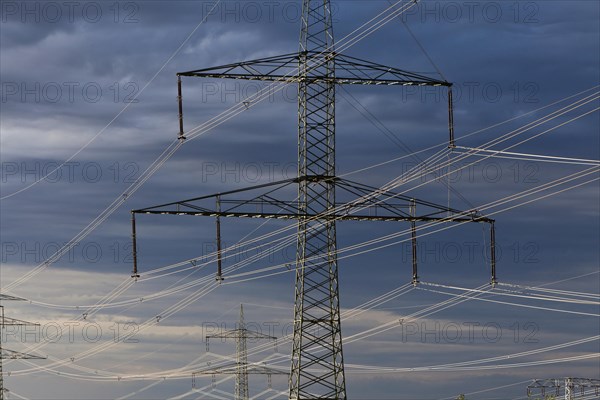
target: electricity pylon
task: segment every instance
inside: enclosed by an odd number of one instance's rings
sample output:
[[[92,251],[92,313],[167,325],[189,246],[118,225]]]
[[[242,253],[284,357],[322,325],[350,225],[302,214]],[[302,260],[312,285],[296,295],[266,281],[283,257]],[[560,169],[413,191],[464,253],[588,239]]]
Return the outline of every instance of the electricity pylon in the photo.
[[[553,394],[557,399],[563,392],[565,400],[573,400],[579,397],[579,396],[588,398],[589,394],[584,392],[588,389],[593,389],[596,397],[600,399],[600,380],[598,379],[565,377],[567,378],[536,379],[530,384],[527,387],[527,394],[529,398],[539,393],[542,397],[546,396],[546,390],[549,389],[554,392]]]
[[[39,324],[32,323],[12,318],[5,317],[4,312],[4,306],[0,305],[0,379],[0,400],[4,400],[4,393],[9,391],[4,387],[3,372],[3,359],[45,359],[45,357],[38,356],[7,349],[2,347],[3,332],[6,326],[39,326]],[[5,300],[25,300],[21,298],[0,294],[0,301]]]
[[[491,225],[490,248],[491,252],[492,284],[496,283],[494,243],[494,220],[481,215],[476,210],[461,211],[408,196],[335,177],[335,85],[429,86],[444,87],[448,89],[449,147],[454,147],[451,83],[446,81],[349,56],[335,51],[330,0],[303,0],[299,52],[220,66],[178,73],[179,140],[186,140],[183,126],[182,77],[237,79],[298,84],[298,169],[297,178],[149,207],[132,211],[134,277],[138,276],[135,234],[135,214],[188,215],[210,216],[216,218],[217,234],[217,281],[222,280],[221,217],[290,219],[297,221],[297,239],[293,342],[289,386],[290,399],[346,399],[346,389],[341,335],[336,232],[336,221],[404,221],[410,223],[413,257],[412,282],[418,284],[416,248],[418,222],[464,222],[487,223]],[[291,201],[289,189],[295,186],[298,197]],[[340,191],[351,199],[340,203]]]
[[[247,344],[247,339],[259,339],[276,340],[277,338],[272,336],[263,334],[259,332],[248,330],[245,323],[244,316],[243,305],[240,305],[240,315],[237,329],[225,331],[217,334],[206,336],[206,346],[208,351],[210,338],[217,339],[235,339],[236,345],[236,363],[233,365],[227,365],[212,369],[206,369],[197,371],[192,373],[192,386],[195,387],[195,377],[199,375],[235,374],[235,400],[249,400],[249,391],[248,374],[259,374],[268,376],[269,386],[271,381],[270,376],[276,374],[287,374],[284,372],[270,368],[265,366],[248,363]]]

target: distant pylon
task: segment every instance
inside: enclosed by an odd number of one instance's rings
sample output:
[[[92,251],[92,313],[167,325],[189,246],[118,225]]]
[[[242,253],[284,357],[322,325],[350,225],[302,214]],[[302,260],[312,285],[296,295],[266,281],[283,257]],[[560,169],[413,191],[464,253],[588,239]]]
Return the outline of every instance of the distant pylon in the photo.
[[[564,392],[564,400],[574,400],[580,397],[583,398],[590,398],[590,393],[585,393],[588,389],[593,390],[596,399],[600,399],[600,379],[566,377],[566,378],[534,379],[527,387],[527,392],[528,398],[539,394],[544,397],[548,388],[551,392],[551,394],[557,398]]]
[[[247,400],[249,397],[248,374],[247,369],[247,335],[240,335],[236,340],[236,373],[235,392],[236,400]],[[242,332],[247,333],[244,320],[243,304],[240,304],[240,313],[238,329]]]
[[[3,372],[3,359],[44,359],[46,358],[16,351],[5,349],[2,346],[3,329],[4,330],[6,326],[37,326],[38,324],[11,318],[5,317],[4,312],[4,306],[0,305],[0,400],[4,400],[4,394],[9,391],[4,387]],[[21,298],[0,294],[0,301],[5,300],[25,300]]]
[[[270,384],[270,376],[276,374],[287,374],[287,373],[267,367],[248,363],[247,346],[247,339],[261,339],[276,340],[276,337],[249,330],[246,327],[244,316],[243,305],[240,305],[240,313],[238,325],[237,329],[225,331],[217,334],[206,336],[206,345],[208,351],[210,338],[217,339],[235,339],[236,343],[236,361],[235,365],[227,365],[212,369],[206,369],[194,372],[192,375],[192,385],[195,389],[195,376],[200,375],[235,374],[235,400],[249,400],[249,387],[248,374],[260,374],[268,376],[269,386]]]

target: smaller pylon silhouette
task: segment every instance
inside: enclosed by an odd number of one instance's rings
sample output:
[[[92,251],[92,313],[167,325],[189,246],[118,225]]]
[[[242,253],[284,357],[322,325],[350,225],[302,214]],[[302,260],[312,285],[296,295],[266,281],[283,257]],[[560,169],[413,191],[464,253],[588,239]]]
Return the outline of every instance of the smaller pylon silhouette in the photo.
[[[4,400],[5,396],[3,395],[9,390],[4,387],[3,372],[3,366],[2,364],[4,359],[44,359],[46,358],[3,348],[2,343],[3,331],[6,326],[38,326],[39,324],[32,323],[12,318],[5,317],[4,312],[4,306],[0,305],[0,400]],[[0,301],[5,300],[24,300],[24,299],[12,296],[0,294]]]
[[[586,393],[586,390],[593,390],[594,398],[600,398],[600,380],[598,379],[565,377],[567,378],[536,379],[530,384],[527,387],[527,393],[528,397],[537,396],[538,392],[542,397],[546,397],[546,392],[549,388],[551,395],[558,399],[562,392],[564,394],[564,400],[573,400],[579,398],[591,398],[591,392]]]
[[[289,373],[248,362],[247,345],[247,339],[257,339],[276,340],[276,337],[264,334],[260,332],[248,330],[245,323],[244,316],[243,305],[240,305],[240,316],[237,328],[212,335],[207,335],[206,340],[207,352],[209,349],[209,341],[211,338],[216,339],[235,339],[236,343],[236,362],[213,369],[203,369],[192,373],[192,388],[196,387],[195,381],[197,375],[210,375],[214,376],[220,374],[235,374],[235,400],[249,400],[249,393],[248,374],[254,374],[267,375],[270,388],[271,382],[271,375],[286,375]]]

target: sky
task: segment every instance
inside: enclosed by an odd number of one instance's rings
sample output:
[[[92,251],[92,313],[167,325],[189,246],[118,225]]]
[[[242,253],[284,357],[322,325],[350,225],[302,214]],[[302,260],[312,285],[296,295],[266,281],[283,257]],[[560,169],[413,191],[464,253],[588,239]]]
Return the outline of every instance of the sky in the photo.
[[[223,247],[230,249],[223,265],[229,271],[219,286],[214,281],[215,224],[212,218],[148,215],[137,216],[139,281],[132,280],[130,210],[296,177],[297,153],[297,88],[281,85],[260,103],[252,98],[265,84],[184,77],[183,82],[184,125],[187,133],[242,102],[242,112],[185,142],[156,170],[146,173],[178,136],[177,82],[175,73],[298,51],[301,1],[0,1],[0,227],[2,293],[20,297],[26,301],[2,301],[6,316],[40,324],[26,328],[5,327],[1,347],[46,357],[42,360],[4,360],[4,382],[12,399],[160,399],[233,398],[233,375],[198,376],[192,389],[192,372],[235,359],[235,342],[205,341],[207,335],[235,327],[242,303],[248,327],[281,339],[249,343],[249,360],[287,372],[291,345],[285,339],[293,319],[295,240],[279,248],[272,240],[295,234],[289,221],[222,220]],[[420,168],[412,181],[397,183],[395,190],[423,200],[471,211],[512,195],[531,194],[485,210],[496,222],[498,289],[445,309],[439,304],[472,288],[490,289],[489,228],[480,224],[440,225],[418,238],[419,286],[400,291],[411,279],[411,254],[404,223],[338,222],[338,249],[351,248],[339,254],[340,296],[348,397],[356,399],[451,399],[465,392],[468,399],[527,399],[526,386],[533,379],[573,376],[599,379],[600,210],[598,172],[589,162],[540,162],[530,158],[464,157],[462,150],[446,151],[448,132],[446,92],[438,88],[345,86],[336,88],[336,151],[338,176],[380,188],[440,151],[445,153],[429,165],[437,174],[448,174],[448,185]],[[600,4],[595,1],[422,1],[344,51],[348,55],[453,82],[455,133],[459,147],[482,147],[509,133],[520,133],[490,149],[587,160],[600,160],[600,124],[597,89],[600,79]],[[386,11],[393,1],[331,1],[337,45],[364,23]],[[264,375],[250,376],[250,393],[258,398],[285,398],[286,375],[272,375],[272,389]],[[536,193],[536,187],[587,170],[587,174]],[[67,243],[72,244],[58,260],[52,255]],[[410,315],[437,306],[417,321]],[[558,292],[524,290],[523,286],[564,291]],[[555,301],[539,300],[541,294],[561,297]],[[458,362],[467,364],[425,369]]]

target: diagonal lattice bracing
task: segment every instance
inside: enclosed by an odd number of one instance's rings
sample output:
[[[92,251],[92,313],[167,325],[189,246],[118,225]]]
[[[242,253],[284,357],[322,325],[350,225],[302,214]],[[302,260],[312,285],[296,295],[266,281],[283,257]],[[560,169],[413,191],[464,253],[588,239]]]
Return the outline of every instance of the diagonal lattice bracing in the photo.
[[[335,210],[335,166],[335,65],[333,33],[329,1],[318,2],[305,0],[303,4],[303,11],[298,70],[298,178],[298,210],[301,215],[313,215],[313,217],[303,216],[298,218],[298,231],[296,265],[294,320],[290,382],[290,399],[312,399],[317,398],[346,399],[340,319],[337,254],[336,247],[336,220],[324,217]],[[310,58],[308,52],[316,56]]]

